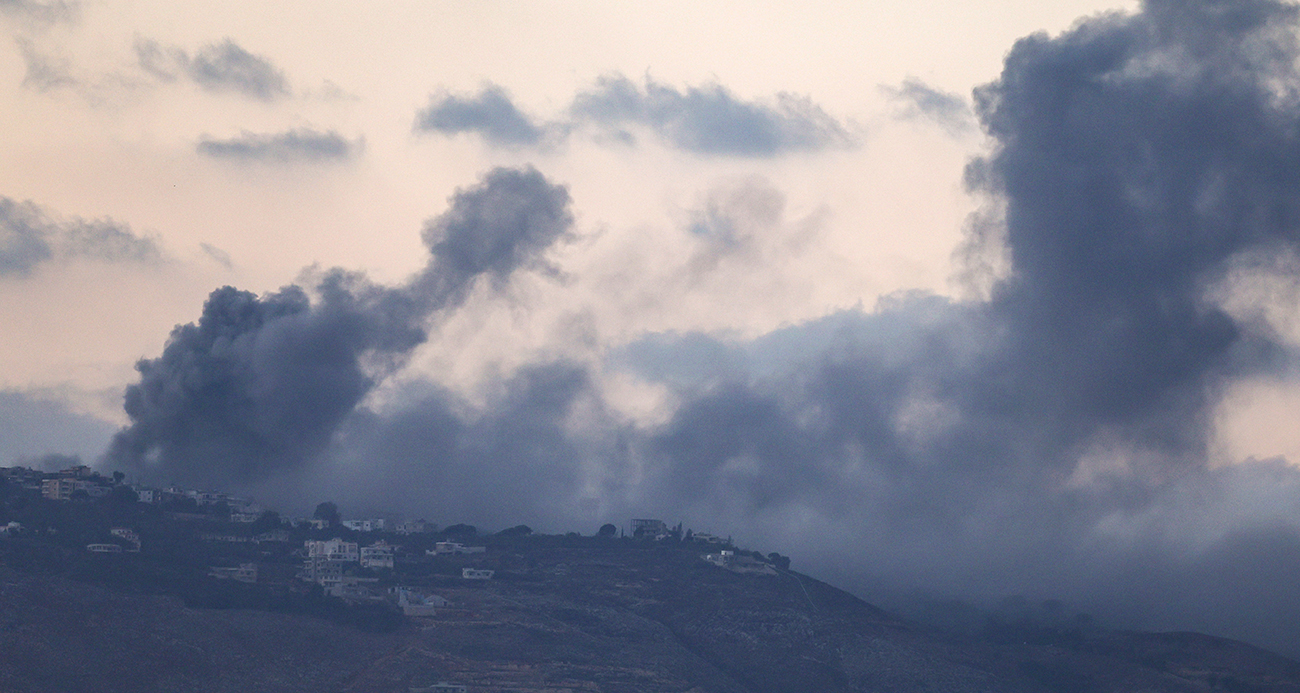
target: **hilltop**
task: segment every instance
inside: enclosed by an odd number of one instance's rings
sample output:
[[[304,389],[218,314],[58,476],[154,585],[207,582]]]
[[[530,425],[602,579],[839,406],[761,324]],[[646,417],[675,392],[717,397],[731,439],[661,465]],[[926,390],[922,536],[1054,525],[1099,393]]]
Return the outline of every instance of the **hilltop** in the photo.
[[[521,526],[486,536],[465,525],[413,534],[300,525],[269,529],[270,515],[246,524],[214,512],[183,512],[109,493],[98,499],[53,500],[6,486],[2,520],[23,525],[0,540],[0,691],[31,692],[259,691],[264,693],[467,691],[786,693],[804,691],[999,691],[1033,693],[1105,691],[1300,691],[1300,663],[1240,643],[1196,634],[1116,633],[1070,618],[1055,623],[991,621],[977,631],[949,635],[917,625],[790,568],[783,556],[745,551],[722,540],[688,541],[674,530],[643,537],[538,535]],[[391,546],[392,568],[350,568],[328,587],[302,579],[301,570],[313,546],[346,547],[351,543]],[[115,541],[122,551],[90,551],[85,545]],[[136,534],[134,539],[110,532],[124,526]],[[254,565],[252,580],[239,568]]]

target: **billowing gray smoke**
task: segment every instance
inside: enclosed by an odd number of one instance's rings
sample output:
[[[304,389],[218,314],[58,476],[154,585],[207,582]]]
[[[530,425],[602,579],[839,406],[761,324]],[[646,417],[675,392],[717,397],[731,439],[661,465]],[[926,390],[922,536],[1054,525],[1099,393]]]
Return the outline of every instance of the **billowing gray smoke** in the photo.
[[[996,148],[968,167],[969,186],[1003,206],[1005,225],[972,227],[972,258],[1006,251],[1009,267],[983,303],[956,303],[916,296],[894,298],[873,315],[838,315],[838,342],[800,370],[701,390],[646,447],[659,476],[656,489],[693,517],[721,513],[766,535],[793,537],[816,564],[878,586],[989,599],[1015,593],[1068,599],[1127,625],[1209,629],[1300,651],[1300,592],[1279,567],[1300,564],[1300,473],[1276,460],[1213,469],[1207,436],[1224,386],[1236,377],[1279,372],[1287,348],[1267,326],[1231,316],[1213,298],[1234,270],[1295,253],[1300,242],[1300,96],[1295,7],[1276,2],[1152,1],[1139,14],[1090,18],[1059,37],[1033,36],[1016,43],[998,80],[976,91],[977,111]],[[741,348],[757,363],[777,339],[812,340],[822,326],[806,326]]]
[[[571,226],[568,192],[532,170],[495,169],[476,187],[455,193],[448,211],[428,223],[423,234],[432,254],[428,266],[405,286],[394,288],[376,286],[361,276],[333,269],[314,289],[315,300],[301,287],[291,286],[262,297],[226,286],[212,293],[198,322],[176,327],[160,357],[137,363],[142,380],[126,391],[125,408],[133,423],[115,436],[108,454],[110,463],[157,478],[202,486],[240,487],[276,474],[300,469],[323,451],[337,427],[379,380],[426,338],[425,323],[432,313],[458,304],[481,275],[500,282],[517,268],[541,261],[539,255]]]
[[[699,335],[650,336],[613,354],[606,368],[628,368],[674,388],[682,403],[666,425],[641,429],[606,412],[592,374],[571,363],[534,364],[506,379],[485,407],[474,407],[433,386],[408,385],[403,406],[380,412],[355,407],[378,377],[367,359],[398,359],[423,337],[422,319],[460,298],[479,274],[501,278],[545,247],[568,223],[563,193],[531,174],[495,173],[430,226],[431,268],[402,290],[378,288],[335,274],[313,304],[297,289],[258,299],[230,290],[218,293],[198,325],[179,328],[161,359],[141,363],[142,381],[127,398],[134,424],[119,437],[114,452],[192,479],[254,479],[276,470],[305,470],[284,488],[354,508],[408,512],[439,521],[589,530],[636,513],[730,534],[794,557],[799,567],[859,587],[866,597],[913,592],[986,600],[1014,594],[1061,599],[1121,626],[1205,629],[1300,652],[1300,471],[1280,459],[1213,466],[1207,433],[1225,387],[1241,377],[1281,374],[1290,348],[1265,324],[1226,310],[1220,298],[1243,268],[1285,269],[1300,245],[1300,94],[1295,7],[1267,0],[1151,0],[1138,13],[1091,17],[1058,37],[1033,36],[1016,43],[998,80],[976,91],[977,112],[995,147],[968,167],[968,183],[1006,223],[972,223],[968,262],[1005,255],[1005,268],[987,275],[988,298],[962,302],[924,295],[891,296],[870,313],[849,311],[738,344]]]
[[[1244,376],[1279,372],[1287,348],[1265,325],[1228,314],[1216,298],[1234,270],[1295,251],[1300,237],[1300,95],[1295,8],[1273,2],[1155,1],[1135,13],[1089,18],[1059,37],[1033,36],[1016,43],[998,80],[976,91],[978,115],[996,146],[968,167],[969,186],[988,198],[1005,224],[972,224],[969,261],[1006,254],[1006,271],[993,276],[987,300],[960,302],[920,294],[891,297],[869,314],[853,310],[737,345],[698,335],[648,337],[610,362],[676,387],[683,403],[666,425],[645,431],[606,417],[603,434],[575,435],[565,419],[581,401],[587,418],[600,416],[599,395],[571,366],[539,366],[504,385],[500,400],[477,412],[440,391],[413,396],[403,412],[351,419],[337,468],[360,470],[337,493],[354,506],[399,508],[456,521],[545,523],[562,530],[643,513],[766,542],[816,572],[860,587],[869,598],[914,592],[991,601],[1003,596],[1060,597],[1119,626],[1204,629],[1300,652],[1300,582],[1278,579],[1300,560],[1300,472],[1276,459],[1215,468],[1207,447],[1212,414],[1227,383]]]

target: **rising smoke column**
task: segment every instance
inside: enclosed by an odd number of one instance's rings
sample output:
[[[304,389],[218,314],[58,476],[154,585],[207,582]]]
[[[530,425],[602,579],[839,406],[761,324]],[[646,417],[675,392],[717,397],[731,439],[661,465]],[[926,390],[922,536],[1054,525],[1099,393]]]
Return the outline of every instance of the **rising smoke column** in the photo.
[[[1069,599],[1134,626],[1203,628],[1300,652],[1300,593],[1272,567],[1300,563],[1300,472],[1279,461],[1254,461],[1219,469],[1212,458],[1213,417],[1225,388],[1238,378],[1279,372],[1291,347],[1265,324],[1228,311],[1219,296],[1233,291],[1232,272],[1300,253],[1300,81],[1296,7],[1278,2],[1150,1],[1137,13],[1088,18],[1060,36],[1034,35],[1015,43],[997,80],[976,91],[977,113],[994,147],[968,167],[968,184],[1001,208],[1005,223],[972,227],[972,246],[1007,256],[986,300],[959,302],[931,296],[891,296],[870,315],[852,311],[826,320],[839,325],[836,340],[815,340],[823,325],[804,325],[737,347],[756,363],[778,337],[803,346],[801,362],[778,374],[760,373],[685,389],[682,406],[666,425],[650,431],[638,451],[650,461],[640,505],[785,539],[822,568],[870,576],[896,589],[985,598],[1017,593]],[[685,355],[685,338],[661,360]]]
[[[386,374],[427,337],[425,324],[433,313],[452,309],[460,303],[480,276],[502,284],[513,271],[539,263],[541,254],[572,227],[568,192],[530,169],[493,169],[477,186],[456,192],[446,212],[428,222],[422,235],[432,254],[428,266],[403,287],[378,287],[359,274],[332,269],[315,288],[315,300],[302,287],[290,286],[262,297],[227,286],[212,292],[198,321],[174,329],[160,357],[139,361],[140,382],[127,388],[124,407],[132,423],[116,435],[107,454],[107,463],[167,480],[202,486],[237,487],[308,466],[326,446],[339,424]]]
[[[1208,289],[1223,279],[1231,263],[1256,253],[1294,250],[1300,237],[1300,77],[1296,72],[1296,7],[1268,1],[1229,2],[1152,0],[1139,15],[1094,18],[1061,37],[1033,36],[1019,41],[1008,56],[1000,80],[976,91],[978,113],[998,149],[968,171],[973,188],[1006,200],[1006,242],[1013,273],[998,289],[992,308],[1011,326],[1013,337],[1003,360],[1014,387],[1055,420],[1072,419],[1085,432],[1110,423],[1125,426],[1145,445],[1200,457],[1207,409],[1214,399],[1216,380],[1237,370],[1260,366],[1271,346],[1208,299]]]

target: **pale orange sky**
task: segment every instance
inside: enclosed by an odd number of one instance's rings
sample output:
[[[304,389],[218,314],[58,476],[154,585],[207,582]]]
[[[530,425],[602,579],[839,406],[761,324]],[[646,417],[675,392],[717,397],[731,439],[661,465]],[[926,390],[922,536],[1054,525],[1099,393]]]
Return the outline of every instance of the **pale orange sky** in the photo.
[[[71,259],[43,264],[27,277],[0,277],[0,387],[65,398],[75,409],[121,423],[118,398],[136,359],[157,355],[171,326],[195,319],[206,293],[223,283],[263,292],[293,281],[310,265],[364,270],[379,281],[396,282],[423,263],[420,224],[444,209],[447,196],[493,166],[531,164],[571,189],[580,238],[553,257],[564,279],[520,278],[508,301],[473,301],[412,361],[412,371],[471,394],[480,378],[554,352],[595,362],[605,350],[654,331],[699,330],[749,337],[908,289],[954,294],[952,258],[965,218],[979,204],[961,189],[962,165],[987,145],[976,130],[955,136],[930,121],[904,119],[885,90],[911,78],[968,100],[971,88],[995,78],[1013,40],[1036,31],[1060,32],[1081,15],[1134,8],[1136,3],[1003,1],[971,3],[932,0],[912,3],[453,3],[271,2],[249,8],[228,3],[84,2],[70,20],[49,22],[14,12],[0,18],[11,39],[0,50],[0,196],[33,202],[59,218],[111,219],[156,240],[165,258],[148,266]],[[850,130],[858,147],[753,158],[686,153],[645,137],[633,148],[577,136],[550,150],[494,148],[474,135],[414,135],[414,115],[438,89],[467,94],[489,82],[502,86],[524,111],[541,119],[560,117],[574,95],[609,73],[683,88],[717,83],[741,99],[765,101],[785,92],[807,98]],[[227,38],[283,71],[288,93],[271,102],[203,90],[190,81],[159,82],[139,67],[133,47],[141,39],[192,53]],[[699,252],[685,227],[709,200],[749,186],[771,191],[785,203],[779,217],[751,229],[757,245],[748,256],[720,267],[711,281],[684,285],[679,274]],[[1300,436],[1280,432],[1297,396],[1284,384],[1250,383],[1222,414],[1224,458],[1284,454],[1300,460]],[[348,161],[282,164],[214,160],[195,153],[197,140],[297,129],[333,130],[360,147]],[[608,384],[638,416],[653,416],[657,394],[622,381]],[[69,82],[44,90],[23,84],[32,60],[43,61]],[[202,249],[204,243],[229,256],[229,268]]]

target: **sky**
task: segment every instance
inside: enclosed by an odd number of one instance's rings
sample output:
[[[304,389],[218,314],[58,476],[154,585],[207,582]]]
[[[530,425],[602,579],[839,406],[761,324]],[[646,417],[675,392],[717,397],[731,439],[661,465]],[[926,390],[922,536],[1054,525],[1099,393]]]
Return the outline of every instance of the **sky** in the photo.
[[[1295,7],[1263,0],[1152,2],[678,3],[266,3],[253,12],[222,3],[0,1],[0,284],[0,464],[57,465],[70,456],[147,481],[240,491],[293,514],[332,499],[350,516],[389,512],[441,522],[591,533],[603,523],[653,516],[792,556],[796,567],[890,605],[953,598],[988,606],[1011,596],[1060,600],[1113,626],[1216,632],[1300,655],[1300,395],[1295,356],[1300,339],[1300,130]]]

